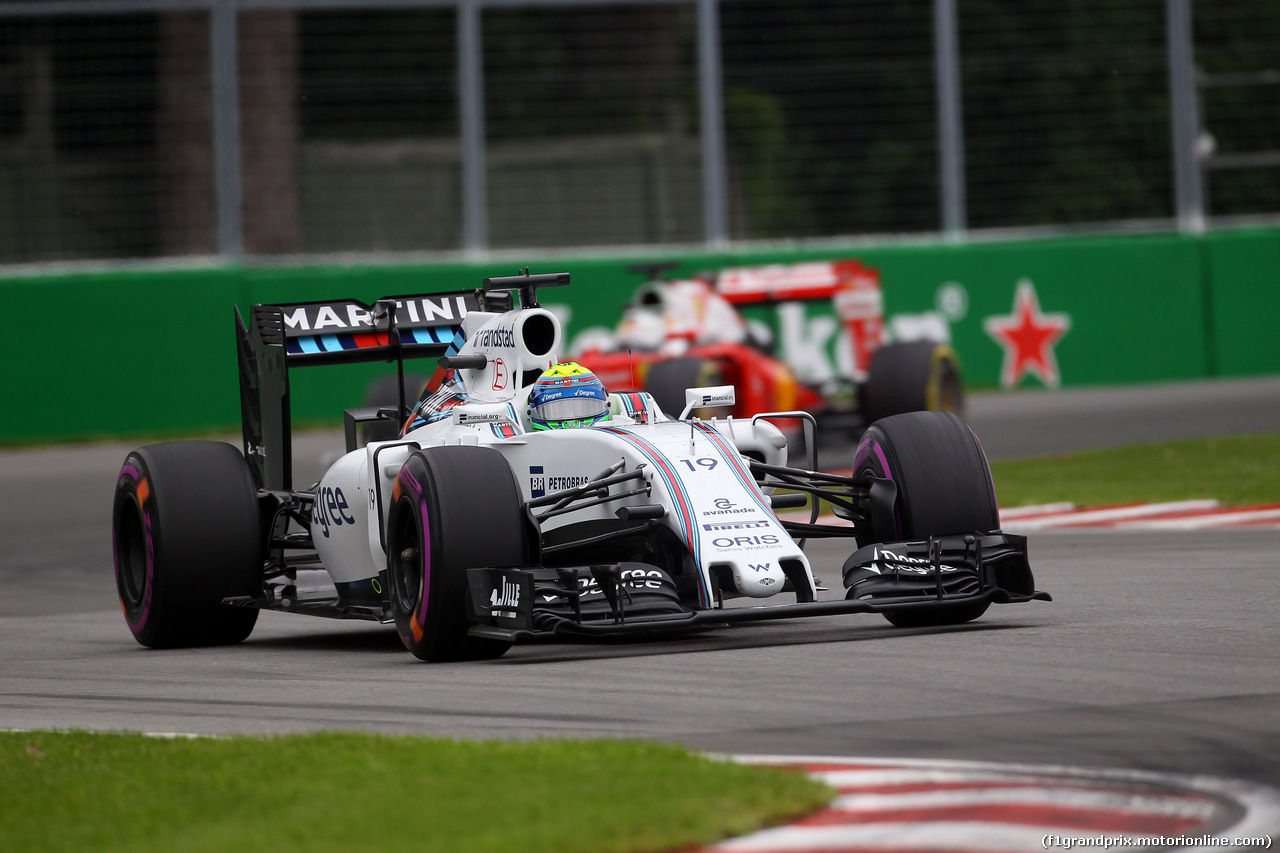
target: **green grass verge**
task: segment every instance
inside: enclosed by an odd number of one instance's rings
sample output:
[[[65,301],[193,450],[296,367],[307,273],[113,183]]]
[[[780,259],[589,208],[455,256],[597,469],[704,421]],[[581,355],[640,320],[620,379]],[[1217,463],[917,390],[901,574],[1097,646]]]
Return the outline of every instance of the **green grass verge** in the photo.
[[[0,732],[0,850],[119,853],[270,850],[282,853],[337,851],[498,853],[595,853],[674,850],[742,834],[815,811],[828,802],[833,792],[800,773],[714,761],[675,746],[627,741],[468,741],[331,732],[265,738],[163,739],[138,735],[77,732]]]
[[[1280,432],[1199,440],[1178,441],[1015,460],[992,462],[991,467],[1000,506],[1012,507],[1067,501],[1083,507],[1205,498],[1214,498],[1226,505],[1244,506],[1280,502]]]

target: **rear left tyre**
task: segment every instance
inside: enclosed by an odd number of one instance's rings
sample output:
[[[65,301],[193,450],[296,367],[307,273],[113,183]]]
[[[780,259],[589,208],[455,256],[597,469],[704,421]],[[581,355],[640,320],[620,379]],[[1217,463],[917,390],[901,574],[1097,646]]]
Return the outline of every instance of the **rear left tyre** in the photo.
[[[242,641],[251,633],[258,615],[258,610],[221,604],[229,596],[258,596],[262,590],[263,552],[257,488],[249,468],[239,450],[224,442],[179,442],[142,447],[128,455],[118,477],[113,505],[113,552],[117,588],[127,624],[138,643],[153,648],[232,644]]]

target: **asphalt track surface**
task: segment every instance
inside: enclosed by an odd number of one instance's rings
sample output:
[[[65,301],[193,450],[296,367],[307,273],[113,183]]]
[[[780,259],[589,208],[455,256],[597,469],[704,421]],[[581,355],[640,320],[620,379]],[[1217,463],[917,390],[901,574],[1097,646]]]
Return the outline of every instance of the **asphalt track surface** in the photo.
[[[973,624],[947,629],[899,629],[869,615],[765,623],[645,643],[519,645],[498,661],[452,665],[423,665],[404,652],[392,629],[266,612],[248,642],[231,648],[151,651],[135,644],[120,615],[112,580],[109,519],[113,483],[129,444],[0,452],[0,583],[0,728],[77,728],[216,733],[268,733],[338,728],[503,738],[615,736],[671,740],[717,752],[1015,761],[1215,775],[1280,787],[1280,632],[1274,603],[1280,599],[1280,531],[1176,533],[1048,532],[1030,538],[1037,586],[1054,594],[1054,602],[998,606]],[[1253,380],[1116,390],[974,396],[970,419],[992,458],[1179,437],[1280,430],[1280,380]],[[840,549],[821,542],[810,545],[816,573],[839,592]],[[298,454],[317,463],[332,435],[300,437]]]

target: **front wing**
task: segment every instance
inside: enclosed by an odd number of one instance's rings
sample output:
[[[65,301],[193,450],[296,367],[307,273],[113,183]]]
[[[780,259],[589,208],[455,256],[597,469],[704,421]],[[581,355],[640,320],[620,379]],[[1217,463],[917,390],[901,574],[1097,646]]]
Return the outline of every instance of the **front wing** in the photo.
[[[664,571],[640,562],[553,569],[536,566],[481,568],[468,570],[468,614],[471,620],[470,635],[510,642],[573,635],[592,637],[623,637],[685,632],[742,623],[845,614],[920,611],[966,603],[1017,603],[1052,599],[1048,593],[1034,589],[1026,556],[1025,536],[975,533],[938,537],[912,542],[880,543],[862,548],[845,562],[844,577],[849,590],[846,599],[728,608],[690,609],[680,602],[674,581]]]

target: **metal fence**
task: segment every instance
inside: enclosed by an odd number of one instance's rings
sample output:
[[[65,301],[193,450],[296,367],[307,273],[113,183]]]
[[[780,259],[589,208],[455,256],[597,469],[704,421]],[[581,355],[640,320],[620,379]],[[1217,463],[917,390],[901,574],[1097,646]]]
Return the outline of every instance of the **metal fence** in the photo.
[[[0,264],[84,260],[351,253],[482,252],[489,249],[686,244],[898,234],[946,234],[955,239],[994,229],[1206,228],[1226,219],[1280,215],[1280,5],[1272,0],[1033,0],[382,0],[0,0]]]

